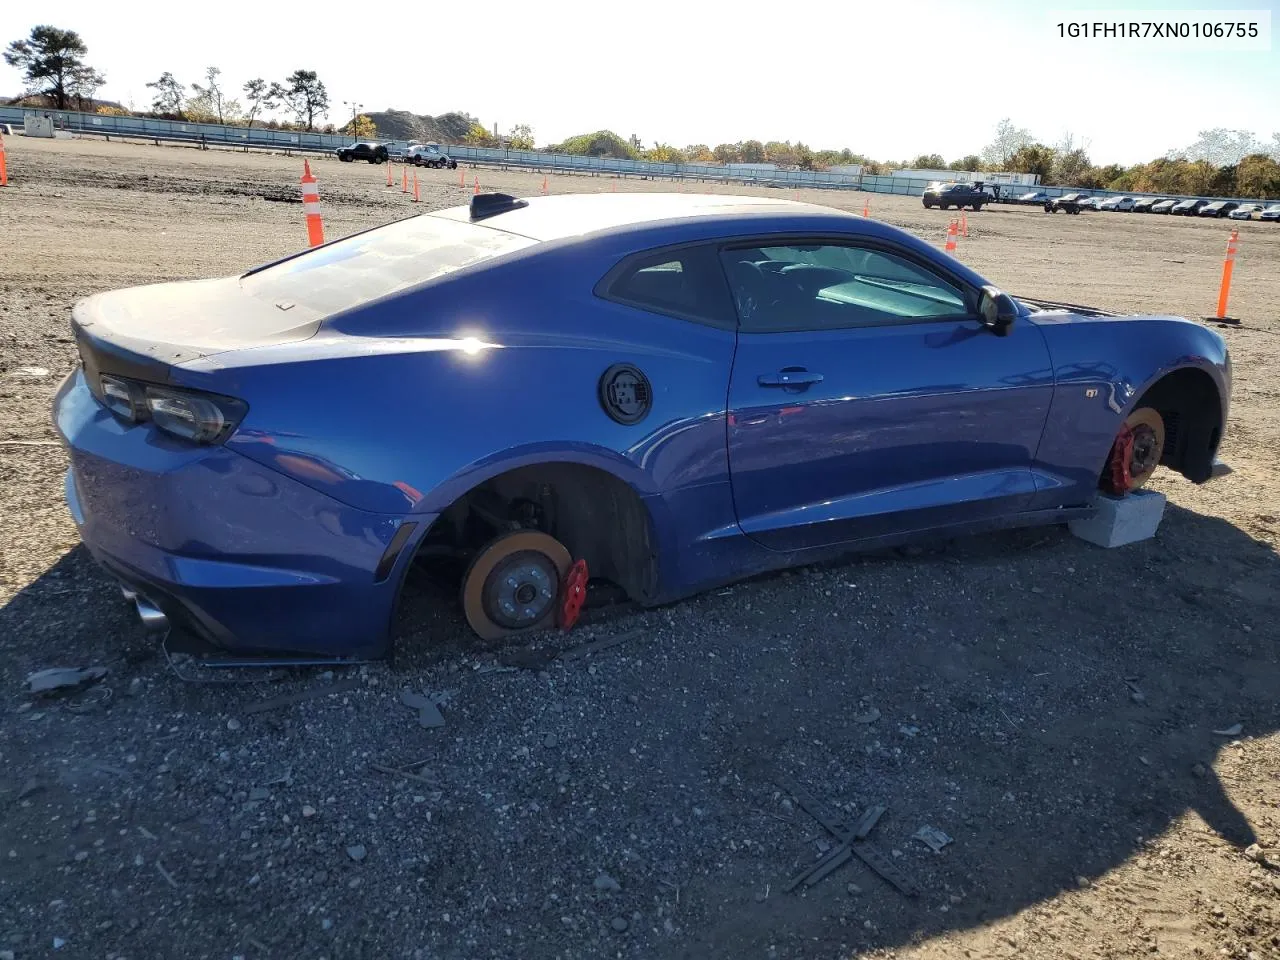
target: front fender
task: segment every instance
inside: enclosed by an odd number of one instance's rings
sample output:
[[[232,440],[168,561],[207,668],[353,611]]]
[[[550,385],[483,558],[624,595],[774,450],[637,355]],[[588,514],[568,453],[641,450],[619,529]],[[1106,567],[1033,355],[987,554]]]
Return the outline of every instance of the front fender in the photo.
[[[1043,330],[1055,371],[1055,391],[1036,461],[1051,483],[1093,490],[1121,424],[1149,389],[1165,377],[1178,370],[1197,369],[1209,377],[1217,391],[1221,410],[1220,431],[1225,429],[1231,389],[1230,360],[1225,342],[1217,333],[1198,323],[1177,317],[1084,317],[1073,313],[1033,313],[1028,319]]]

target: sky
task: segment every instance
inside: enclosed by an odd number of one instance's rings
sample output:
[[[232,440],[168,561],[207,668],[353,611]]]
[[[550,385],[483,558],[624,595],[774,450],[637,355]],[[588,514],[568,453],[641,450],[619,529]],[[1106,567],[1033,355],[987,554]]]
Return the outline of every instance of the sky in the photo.
[[[37,22],[77,30],[89,48],[88,61],[108,77],[100,96],[146,110],[151,99],[145,84],[169,70],[185,84],[201,80],[208,64],[222,68],[224,86],[237,89],[249,78],[281,79],[296,68],[315,69],[331,95],[330,121],[341,124],[351,117],[349,103],[436,115],[456,109],[477,116],[491,129],[529,123],[540,146],[601,128],[677,146],[756,139],[802,141],[814,149],[846,147],[875,159],[908,161],[920,153],[941,153],[947,161],[982,150],[1003,117],[1052,145],[1068,133],[1086,144],[1094,163],[1137,163],[1193,142],[1201,129],[1250,129],[1266,141],[1280,131],[1280,41],[1264,52],[1187,49],[1156,40],[1110,41],[1060,39],[1053,10],[1084,19],[1142,20],[1141,10],[1267,11],[1280,29],[1280,0],[1106,3],[999,0],[783,0],[653,4],[568,0],[543,5],[501,0],[451,0],[440,4],[222,0],[214,6],[192,7],[187,26],[173,2],[61,0],[51,15],[33,17],[34,4],[0,3],[0,45],[25,36]],[[0,95],[22,90],[20,72],[0,62]]]

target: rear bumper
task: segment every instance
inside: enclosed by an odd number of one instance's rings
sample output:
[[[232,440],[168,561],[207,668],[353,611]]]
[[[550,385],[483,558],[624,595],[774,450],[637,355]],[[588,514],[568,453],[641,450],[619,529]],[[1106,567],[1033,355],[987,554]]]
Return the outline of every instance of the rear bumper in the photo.
[[[164,613],[168,620],[228,649],[309,653],[330,656],[374,657],[386,652],[398,590],[417,543],[435,515],[387,515],[356,510],[222,446],[198,447],[168,438],[148,425],[125,425],[96,403],[79,371],[60,388],[54,407],[55,424],[70,452],[71,466],[65,479],[66,502],[84,543],[98,562],[119,581]],[[417,526],[389,552],[398,529],[409,522]]]

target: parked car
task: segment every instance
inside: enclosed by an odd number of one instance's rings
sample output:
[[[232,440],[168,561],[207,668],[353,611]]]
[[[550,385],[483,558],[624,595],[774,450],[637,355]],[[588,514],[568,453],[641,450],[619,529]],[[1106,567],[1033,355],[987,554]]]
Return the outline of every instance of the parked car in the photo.
[[[434,142],[424,143],[411,142],[405,154],[405,162],[411,163],[417,166],[425,166],[437,168],[448,168],[453,169],[457,167],[457,162],[444,152],[439,144]]]
[[[921,194],[924,207],[929,208],[936,206],[944,210],[954,205],[958,210],[967,206],[978,212],[983,205],[992,202],[993,197],[974,184],[966,183],[953,183],[931,182]]]
[[[1090,199],[1087,194],[1077,192],[1065,194],[1051,200],[1045,200],[1044,209],[1046,213],[1054,213],[1060,211],[1070,214],[1078,214],[1082,208],[1084,201]]]
[[[343,162],[352,162],[356,160],[364,160],[373,164],[379,164],[387,161],[389,156],[387,147],[383,144],[370,141],[360,141],[345,147],[337,148],[336,153],[339,160]]]
[[[1096,211],[1100,204],[1107,198],[1099,196],[1090,196],[1083,200],[1079,204],[1082,209]]]
[[[1018,196],[1014,202],[1020,204],[1041,206],[1046,200],[1050,199],[1047,194],[1041,191],[1031,191]]]
[[[1254,214],[1263,212],[1264,206],[1260,203],[1242,203],[1234,209],[1229,212],[1228,217],[1235,220],[1251,220]]]
[[[1132,212],[1135,202],[1134,197],[1124,196],[1120,197],[1111,197],[1103,201],[1099,206],[1100,210],[1112,212]]]
[[[1169,212],[1173,215],[1182,215],[1193,216],[1198,214],[1201,209],[1210,202],[1202,199],[1187,199],[1176,203]]]
[[[53,422],[70,455],[65,497],[83,542],[155,628],[183,627],[225,647],[332,657],[385,655],[402,582],[416,558],[445,558],[460,568],[460,608],[477,635],[494,639],[563,622],[587,576],[614,583],[639,606],[663,604],[737,578],[907,539],[1064,522],[1093,514],[1100,485],[1121,495],[1145,483],[1159,464],[1200,484],[1226,470],[1216,459],[1232,385],[1227,344],[1212,327],[1175,317],[1125,317],[1016,299],[926,241],[880,221],[830,209],[758,197],[602,193],[528,198],[482,193],[465,206],[403,218],[223,279],[163,283],[97,294],[75,305],[70,323],[82,363],[56,389]]]
[[[1151,197],[1145,197],[1135,200],[1132,212],[1141,213],[1149,213],[1157,202],[1162,202],[1163,198]]]
[[[1225,218],[1240,205],[1237,201],[1216,201],[1207,204],[1198,210],[1197,215],[1203,217],[1210,217]]]
[[[1173,199],[1166,199],[1155,202],[1150,211],[1155,214],[1170,214],[1172,210],[1180,201]]]
[[[1265,221],[1280,222],[1280,204],[1272,204],[1264,208],[1259,215],[1259,221]]]

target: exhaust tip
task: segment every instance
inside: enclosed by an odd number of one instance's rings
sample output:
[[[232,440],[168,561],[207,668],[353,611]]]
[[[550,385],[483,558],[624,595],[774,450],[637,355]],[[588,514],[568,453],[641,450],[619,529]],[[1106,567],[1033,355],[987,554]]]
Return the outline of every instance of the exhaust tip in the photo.
[[[134,600],[139,618],[146,634],[152,636],[166,633],[169,628],[169,622],[167,616],[157,607],[139,595],[135,595]]]
[[[121,592],[125,599],[130,602],[135,602],[137,598],[137,594],[135,590],[121,583],[120,588]]]

